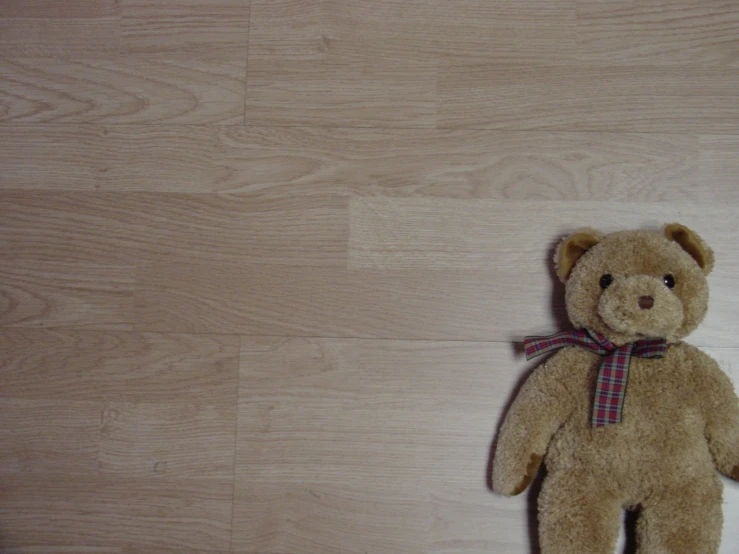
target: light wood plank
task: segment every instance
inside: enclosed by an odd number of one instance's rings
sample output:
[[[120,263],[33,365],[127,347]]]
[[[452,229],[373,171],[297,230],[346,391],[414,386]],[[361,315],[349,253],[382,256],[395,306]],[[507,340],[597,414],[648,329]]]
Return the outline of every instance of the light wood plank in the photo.
[[[344,192],[344,182],[361,180],[367,164],[381,161],[373,157],[363,163],[364,156],[373,156],[368,150],[382,150],[374,155],[382,156],[385,132],[350,130],[332,134],[331,130],[227,126],[139,125],[101,126],[65,124],[22,124],[2,128],[0,188],[17,189],[187,192],[196,193],[234,191],[257,193],[268,190],[278,196],[297,193]],[[399,137],[393,144],[400,143],[405,138]]]
[[[368,127],[405,127],[434,128],[436,121],[436,66],[433,62],[413,61],[398,62],[380,59],[374,61],[356,62],[334,58],[323,62],[300,61],[250,58],[246,104],[246,123],[256,125],[337,125]]]
[[[43,260],[71,259],[86,263],[108,263],[136,265],[152,261],[195,260],[216,262],[259,263],[303,263],[307,265],[345,266],[348,235],[347,198],[341,194],[273,195],[170,195],[139,193],[108,193],[102,194],[17,192],[0,193],[0,227],[3,232],[0,255]],[[32,235],[24,230],[34,229]]]
[[[615,64],[644,64],[649,65],[694,64],[736,67],[739,62],[739,5],[723,0],[642,0],[586,1],[579,0],[577,4],[577,19],[578,59],[608,65]]]
[[[0,337],[3,347],[0,351],[0,389],[4,397],[34,400],[97,401],[105,400],[116,403],[167,403],[175,400],[189,404],[220,405],[233,398],[237,386],[239,348],[238,337],[144,334],[125,332],[101,332],[66,330],[1,329]]]
[[[518,130],[605,131],[658,133],[739,133],[739,104],[736,100],[736,91],[739,86],[739,71],[734,69],[688,66],[613,66],[591,65],[531,66],[495,64],[466,64],[451,63],[440,66],[438,120],[439,127]]]
[[[225,391],[218,404],[186,403],[174,404],[180,398],[173,394],[169,403],[163,404],[108,402],[104,408],[99,458],[99,470],[103,474],[137,477],[158,477],[170,479],[185,478],[229,479],[233,478],[234,450],[236,427],[236,392],[232,389]]]
[[[0,260],[0,326],[11,327],[42,327],[116,329],[122,330],[131,328],[135,271],[133,267],[74,263],[43,263],[27,261],[21,262],[5,258]]]
[[[3,487],[3,501],[0,505],[0,516],[3,522],[3,547],[7,549],[30,547],[75,547],[77,552],[84,552],[84,546],[117,548],[143,551],[163,549],[229,550],[232,492],[232,481],[218,479],[169,481],[152,479],[77,477],[65,479],[19,475],[5,477]]]
[[[122,5],[122,50],[126,55],[135,54],[155,55],[160,57],[184,59],[201,58],[215,58],[225,61],[246,61],[249,26],[250,0],[154,0],[125,0]]]
[[[360,0],[252,0],[252,38],[250,44],[250,60],[266,61],[270,57],[275,61],[328,61],[332,55],[354,62],[387,58],[395,61],[420,60],[436,61],[440,58],[481,59],[520,63],[569,58],[575,53],[576,7],[566,0],[529,0],[523,3],[512,0],[462,0],[451,4],[443,0],[381,0],[368,4]]]
[[[707,201],[714,200],[723,200],[727,202],[733,202],[739,198],[739,189],[737,177],[739,173],[739,158],[737,154],[739,150],[739,135],[709,135],[700,137],[700,171],[701,187],[703,191],[703,196]]]
[[[54,18],[58,19],[75,18],[95,18],[112,16],[120,14],[120,0],[79,0],[69,1],[49,0],[5,0],[2,5],[2,13],[0,17],[9,18],[38,18],[45,19]]]
[[[298,552],[302,554],[362,554],[370,552],[401,552],[411,554],[425,554],[427,545],[431,506],[425,492],[396,480],[389,482],[375,481],[371,484],[358,484],[353,486],[306,482],[291,484],[268,482],[246,483],[238,489],[235,505],[235,517],[238,524],[234,536],[234,547],[247,554]]]
[[[489,441],[491,420],[504,404],[515,381],[515,371],[504,379],[490,371],[490,366],[515,367],[523,362],[515,356],[513,345],[494,345],[489,343],[373,341],[369,340],[245,338],[242,342],[240,409],[240,432],[254,439],[282,440],[301,435],[317,442],[333,440],[339,434],[369,443],[386,445],[453,446],[486,445]],[[497,385],[490,383],[495,376]]]
[[[0,447],[0,470],[6,473],[0,517],[3,521],[3,551],[33,552],[103,552],[125,554],[140,552],[211,554],[228,551],[230,543],[239,344],[237,337],[166,335],[140,335],[136,333],[10,329],[0,330],[2,376],[0,410],[13,412],[3,419],[11,422]]]
[[[695,202],[716,201],[737,202],[737,189],[731,171],[719,172],[707,162],[714,156],[725,156],[729,164],[732,145],[701,139],[695,136],[636,134],[419,130],[181,126],[159,125],[107,126],[34,124],[5,126],[0,151],[0,188],[13,189],[191,192],[233,191],[285,195],[328,192],[411,197],[490,198],[521,200],[601,200]]]
[[[451,4],[443,0],[385,0],[368,4],[362,1],[312,0],[255,0],[252,5],[252,35],[250,41],[246,121],[255,124],[286,125],[305,124],[397,127],[433,127],[436,121],[436,66],[439,59],[494,60],[531,63],[571,57],[574,50],[575,6],[563,0],[537,0],[533,2],[488,2],[472,0]]]
[[[312,482],[370,483],[371,479],[404,479],[422,489],[439,479],[466,482],[485,488],[485,468],[496,423],[520,374],[515,368],[526,365],[510,343],[478,343],[327,339],[243,338],[239,406],[239,439],[237,447],[237,476],[294,483],[307,475]],[[313,359],[309,370],[288,380],[280,374],[286,359],[295,359],[300,352]],[[356,375],[360,380],[352,395],[344,392],[347,375]],[[438,417],[439,410],[449,417]]]
[[[360,439],[361,432],[351,435],[336,429],[327,429],[323,436],[315,435],[312,443],[300,438],[301,432],[277,433],[252,440],[239,436],[237,448],[237,483],[277,483],[282,484],[323,483],[372,486],[377,483],[404,482],[424,491],[432,482],[445,480],[466,483],[476,483],[485,488],[486,471],[489,461],[490,442],[494,429],[494,420],[490,419],[487,443],[470,446],[449,444],[442,446],[409,440],[403,442],[365,442]],[[244,419],[250,419],[255,412],[244,412]],[[244,523],[238,521],[235,530]]]
[[[491,290],[488,297],[478,298],[495,317],[486,323],[480,322],[480,328],[487,328],[488,337],[499,340],[541,331],[541,323],[555,329],[559,319],[551,316],[563,313],[564,294],[558,285],[552,290],[551,262],[552,248],[557,240],[578,227],[593,226],[606,232],[632,228],[656,228],[670,221],[680,221],[698,231],[716,251],[717,259],[716,269],[709,279],[712,292],[708,318],[690,338],[699,344],[721,346],[739,346],[732,330],[732,322],[739,307],[739,299],[731,282],[736,271],[737,247],[734,238],[739,231],[731,226],[737,219],[737,207],[726,206],[674,205],[669,204],[520,202],[501,203],[490,200],[356,198],[351,203],[350,268],[380,272],[434,270],[465,270],[478,274],[488,273],[497,286],[490,289],[507,291],[505,297],[499,297]],[[437,292],[442,299],[428,301],[446,304],[448,294],[456,295],[460,289],[452,282]],[[446,317],[468,317],[460,312]],[[461,335],[474,339],[475,335]]]
[[[37,57],[52,56],[69,57],[82,56],[90,58],[114,58],[119,53],[121,26],[119,16],[95,18],[50,18],[46,19],[36,18],[6,18],[0,10],[0,55],[20,57]]]
[[[145,2],[135,0],[111,6],[91,4],[90,12],[104,14],[95,18],[75,10],[48,8],[49,16],[40,18],[45,1],[34,2],[25,10],[11,9],[8,15],[0,14],[0,32],[3,38],[0,48],[0,76],[8,82],[0,99],[0,120],[72,122],[155,123],[165,120],[176,123],[243,123],[249,0],[223,0],[219,3]]]
[[[147,548],[143,550],[139,547],[133,546],[30,546],[24,547],[22,546],[18,548],[6,548],[0,547],[0,553],[5,554],[143,554],[241,554],[237,552],[223,550],[194,550],[190,548]]]
[[[533,522],[536,517],[536,504],[530,493],[512,498],[502,498],[491,493],[488,489],[472,483],[461,484],[456,482],[449,484],[440,482],[433,485],[431,492],[434,518],[430,532],[428,554],[477,554],[481,552],[537,552],[538,540]],[[617,550],[620,554],[624,550]]]
[[[307,124],[394,127],[433,127],[435,123],[436,68],[434,59],[419,59],[403,51],[389,58],[363,51],[358,58],[351,44],[361,28],[341,20],[359,11],[359,3],[308,1],[256,1],[252,3],[252,16],[246,108],[246,122],[252,124]],[[289,37],[275,50],[275,37]],[[382,17],[384,24],[393,21],[392,17]],[[374,7],[382,9],[382,2]],[[348,51],[343,45],[349,43]]]
[[[173,332],[207,332],[270,335],[401,338],[446,338],[476,340],[506,340],[513,334],[537,325],[547,327],[549,304],[534,304],[531,299],[532,290],[544,295],[550,281],[545,267],[529,275],[503,279],[499,274],[490,272],[410,270],[350,270],[335,268],[256,264],[245,271],[242,265],[222,264],[215,273],[210,265],[194,264],[155,264],[140,269],[136,297],[138,330]]]
[[[243,338],[234,524],[234,547],[249,552],[428,552],[428,539],[435,508],[429,495],[429,483],[450,478],[483,486],[491,423],[489,413],[482,433],[466,440],[479,443],[472,447],[435,446],[428,428],[414,428],[420,412],[432,418],[433,407],[424,402],[444,367],[447,384],[481,368],[473,356],[466,357],[463,370],[455,375],[447,369],[450,359],[458,360],[457,344],[437,345],[424,353],[424,343],[401,343],[394,341],[354,341],[260,338]],[[417,379],[423,392],[406,398],[405,393]],[[394,402],[404,402],[404,410],[390,413],[384,410]],[[441,435],[452,434],[455,425],[447,420],[447,427],[439,430]],[[484,356],[495,350],[489,346],[476,345]],[[398,426],[405,426],[405,441],[395,435]],[[392,365],[396,372],[395,379],[384,380]],[[376,388],[385,382],[384,396]]]
[[[128,55],[114,62],[108,59],[71,60],[56,58],[0,58],[0,77],[6,84],[0,92],[0,122],[127,123],[239,124],[243,122],[244,96],[245,60],[230,61],[186,59],[178,60],[152,58],[145,56]]]
[[[19,473],[26,474],[50,473],[67,475],[74,474],[95,474],[98,468],[98,450],[100,438],[102,403],[73,401],[60,398],[56,400],[31,400],[12,398],[0,398],[0,419],[4,423],[0,428],[0,474]],[[4,349],[8,346],[3,339]]]
[[[275,403],[301,401],[317,398],[323,400],[329,399],[354,401],[358,399],[361,376],[361,366],[351,363],[352,350],[356,343],[329,339],[307,339],[264,337],[242,337],[240,355],[240,386],[239,399],[246,400],[270,401]],[[247,420],[247,427],[253,423]]]

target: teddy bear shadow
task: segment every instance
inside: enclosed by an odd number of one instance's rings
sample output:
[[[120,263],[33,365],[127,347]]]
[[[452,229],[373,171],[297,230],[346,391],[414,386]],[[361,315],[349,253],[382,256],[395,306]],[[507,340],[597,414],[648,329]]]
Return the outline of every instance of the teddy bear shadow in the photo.
[[[552,329],[552,333],[562,331],[571,328],[564,303],[565,293],[565,287],[556,274],[554,266],[551,262],[561,239],[557,239],[549,246],[545,263],[553,284],[550,297],[550,303],[551,315],[556,325],[556,329]],[[528,532],[531,554],[541,554],[538,529],[538,513],[537,500],[540,494],[546,471],[542,464],[536,477],[529,487],[526,495],[527,509]],[[491,443],[486,474],[487,489],[493,491],[492,478],[492,471],[497,440],[504,418],[523,385],[540,361],[536,361],[524,371],[518,380],[499,418],[494,437]],[[636,522],[637,514],[633,512],[626,512],[624,521],[625,533],[625,545],[620,554],[636,554]],[[516,356],[520,357],[524,355],[523,343],[515,340],[512,344]]]

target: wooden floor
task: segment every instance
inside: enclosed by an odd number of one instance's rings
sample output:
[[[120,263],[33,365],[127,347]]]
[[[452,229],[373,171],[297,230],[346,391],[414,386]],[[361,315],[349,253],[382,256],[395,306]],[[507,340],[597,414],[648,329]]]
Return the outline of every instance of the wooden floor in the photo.
[[[0,0],[0,552],[20,554],[427,554],[536,553],[533,495],[509,500],[492,495],[487,485],[490,444],[511,392],[528,367],[514,344],[526,334],[563,329],[562,288],[554,283],[549,261],[557,237],[586,224],[609,231],[677,220],[697,229],[717,251],[709,317],[690,340],[718,358],[737,384],[739,375],[739,3],[733,0],[19,0]],[[723,554],[739,551],[739,486],[727,482]]]

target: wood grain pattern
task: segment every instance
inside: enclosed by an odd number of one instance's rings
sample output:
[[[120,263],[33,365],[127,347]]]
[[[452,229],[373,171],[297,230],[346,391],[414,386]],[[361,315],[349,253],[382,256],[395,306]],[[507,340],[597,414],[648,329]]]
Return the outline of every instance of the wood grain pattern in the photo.
[[[345,265],[348,235],[347,197],[337,194],[314,194],[283,196],[159,195],[144,193],[107,193],[103,194],[18,192],[1,193],[0,214],[3,232],[0,255],[45,260],[73,259],[80,262],[136,265],[165,259],[247,263],[303,263],[307,265]],[[30,226],[34,229],[33,235],[23,232]]]
[[[0,389],[3,397],[34,400],[99,401],[134,403],[166,403],[176,399],[188,404],[201,403],[212,405],[233,397],[238,381],[239,337],[210,335],[204,336],[118,332],[101,332],[70,330],[0,329],[0,340],[4,346],[0,351]]]
[[[113,58],[119,53],[121,26],[119,16],[108,16],[97,18],[51,19],[31,18],[10,18],[0,17],[0,55],[22,57],[82,56],[96,58]]]
[[[170,548],[214,549],[229,550],[232,495],[232,480],[182,480],[174,484],[170,481],[147,479],[87,477],[72,477],[66,478],[18,475],[4,478],[3,501],[0,505],[0,517],[4,522],[3,547],[10,549],[30,545],[45,547],[101,547],[138,549],[142,551]]]
[[[0,428],[0,474],[41,474],[45,473],[69,475],[80,474],[94,474],[98,467],[98,451],[102,406],[101,402],[86,402],[66,400],[62,397],[55,400],[32,400],[2,397],[0,401],[0,414],[3,424]]]
[[[252,4],[252,36],[250,42],[246,119],[253,124],[284,125],[305,124],[398,127],[433,127],[436,122],[437,63],[441,57],[529,61],[562,56],[574,42],[574,5],[560,0],[540,0],[524,3],[466,0],[461,7],[443,0],[423,1],[384,0],[370,4],[361,1],[313,0],[254,0]]]
[[[542,244],[543,229],[559,229],[557,234],[561,237],[572,231],[573,212],[577,213],[577,227],[589,225],[607,232],[625,228],[656,228],[668,222],[678,220],[701,231],[723,261],[709,278],[712,292],[708,317],[691,338],[699,344],[736,346],[732,325],[739,301],[730,282],[737,269],[733,265],[736,246],[730,221],[736,221],[737,207],[713,206],[709,211],[703,206],[657,204],[579,203],[575,205],[554,203],[475,201],[465,200],[354,198],[351,205],[350,268],[379,271],[458,270],[463,267],[472,272],[495,272],[495,280],[510,294],[505,298],[496,298],[492,290],[486,298],[491,313],[506,314],[505,323],[510,333],[542,321],[543,306],[554,308],[547,312],[551,328],[557,327],[558,316],[564,312],[562,291],[555,285],[554,290],[540,279],[547,270],[551,271],[550,255],[555,242]],[[488,329],[489,337],[504,341],[507,335],[493,323]],[[454,294],[448,287],[444,292]],[[500,241],[500,236],[511,237]]]
[[[402,62],[380,60],[357,62],[335,58],[324,63],[319,62],[266,59],[262,61],[250,57],[249,80],[247,85],[246,122],[253,125],[335,125],[357,126],[434,128],[436,121],[436,65],[432,62],[414,60]]]
[[[424,491],[396,480],[391,482],[376,480],[371,484],[341,485],[309,482],[288,484],[257,482],[239,490],[235,511],[239,526],[234,538],[234,546],[246,554],[256,554],[266,552],[298,552],[306,554],[362,554],[366,552],[406,552],[410,554],[420,554],[426,552],[431,506]]]
[[[121,330],[131,328],[135,271],[133,267],[76,263],[44,263],[4,259],[0,258],[0,325],[8,327],[56,327],[79,328],[90,327],[101,329]]]
[[[514,334],[532,330],[532,325],[546,332],[550,309],[549,303],[533,303],[530,294],[533,290],[545,296],[551,281],[544,267],[524,281],[520,275],[512,279],[493,272],[409,270],[357,270],[279,265],[254,265],[246,273],[240,265],[222,264],[215,273],[210,266],[201,264],[156,264],[140,269],[136,296],[137,330],[192,333],[207,332],[273,335],[425,339],[450,338],[465,340],[510,340]]]
[[[537,552],[534,496],[505,499],[489,491],[490,445],[511,396],[530,368],[516,343],[524,336],[567,328],[562,288],[551,274],[552,248],[561,235],[586,224],[608,231],[680,221],[696,229],[716,251],[709,316],[689,341],[707,348],[734,381],[739,383],[739,342],[736,338],[739,172],[739,6],[724,0],[103,0],[0,0],[0,428],[0,554],[481,554],[485,552]],[[723,554],[738,549],[739,487],[725,481]]]
[[[491,375],[490,366],[514,368],[522,363],[512,345],[478,343],[328,339],[242,338],[240,412],[239,432],[257,441],[262,435],[273,440],[301,436],[317,442],[333,439],[340,435],[355,441],[398,446],[476,446],[489,443],[491,422],[507,400],[509,392],[515,385],[515,371],[510,371],[506,377]],[[492,377],[498,378],[497,385],[491,382]]]
[[[5,0],[2,5],[2,11],[0,18],[16,18],[67,19],[95,18],[112,16],[120,14],[120,0],[79,0],[71,1],[45,0]]]
[[[537,552],[531,545],[531,522],[536,513],[527,498],[527,494],[502,501],[485,488],[473,483],[450,483],[438,482],[431,486],[431,502],[435,506],[432,524],[430,531],[428,553],[433,554],[473,554],[481,552]],[[622,548],[615,552],[623,552]]]
[[[182,126],[158,125],[108,126],[27,124],[4,127],[0,154],[3,158],[0,188],[92,191],[213,192],[234,191],[278,196],[325,192],[411,197],[487,198],[521,200],[601,200],[695,202],[738,200],[734,174],[708,162],[720,155],[730,164],[732,144],[716,142],[711,136],[635,134],[418,130]]]
[[[118,123],[159,123],[202,124],[207,123],[238,124],[243,122],[245,65],[243,59],[236,62],[212,60],[174,60],[128,55],[113,63],[106,59],[71,60],[58,58],[14,58],[0,57],[0,77],[4,84],[0,92],[0,122]]]
[[[126,54],[145,54],[159,57],[187,59],[199,58],[226,61],[246,61],[250,0],[210,0],[206,2],[198,0],[125,0],[122,4],[122,51]]]
[[[577,1],[578,59],[605,64],[694,64],[736,67],[739,60],[739,11],[733,3],[722,0],[681,0],[666,2],[659,0],[618,0],[605,2]]]
[[[0,472],[4,473],[3,501],[0,505],[0,517],[3,521],[3,552],[83,552],[132,554],[136,552],[191,552],[195,554],[229,550],[230,542],[239,345],[238,337],[166,335],[58,330],[1,329],[0,411],[6,423],[0,431]]]
[[[270,57],[274,60],[328,61],[331,55],[354,62],[387,58],[395,61],[420,60],[435,61],[441,58],[482,59],[521,63],[528,63],[549,59],[563,59],[574,54],[575,6],[565,0],[530,0],[526,2],[473,0],[463,0],[454,4],[440,0],[383,0],[369,4],[360,0],[253,0],[250,51],[250,60]]]
[[[205,405],[200,402],[173,404],[179,398],[174,395],[169,403],[161,404],[128,403],[112,402],[106,403],[102,418],[102,427],[98,461],[100,473],[136,477],[191,478],[223,479],[227,481],[233,477],[234,449],[236,426],[236,393],[232,390],[226,390],[217,404]]]
[[[529,66],[494,64],[462,64],[451,63],[440,66],[438,120],[439,127],[522,130],[605,131],[659,133],[739,133],[739,107],[735,93],[739,84],[739,72],[730,69],[696,66],[605,66],[597,65]]]
[[[335,2],[254,2],[252,6],[253,33],[250,40],[249,65],[249,79],[247,84],[246,121],[251,124],[329,124],[341,121],[343,125],[359,126],[376,125],[386,127],[400,126],[433,127],[435,123],[435,95],[436,73],[435,62],[401,55],[389,59],[376,56],[360,58],[344,54],[342,38],[333,34],[329,20],[343,13],[352,13],[349,7]],[[275,51],[273,44],[278,36],[292,37]]]
[[[715,135],[713,136],[701,136],[700,141],[700,178],[705,184],[703,198],[708,201],[718,197],[732,203],[739,196],[739,186],[737,186],[737,175],[739,175],[739,160],[736,154],[739,149],[739,136],[733,135]],[[713,185],[715,183],[726,183],[726,195],[717,192]]]
[[[490,428],[475,437],[469,434],[452,444],[480,442],[472,447],[440,447],[430,429],[435,416],[429,403],[441,371],[451,359],[459,360],[458,344],[435,345],[426,352],[422,343],[401,343],[393,341],[351,341],[254,338],[242,340],[241,390],[235,510],[234,546],[252,553],[268,551],[345,552],[383,551],[428,552],[428,537],[437,508],[428,493],[428,484],[452,476],[461,481],[469,479],[483,487]],[[416,375],[386,380],[390,368],[406,367],[409,359],[418,370]],[[465,360],[464,374],[484,377],[472,355]],[[437,430],[441,436],[452,437],[457,428],[453,419],[445,419],[447,425]],[[477,344],[470,347],[488,355],[496,349]],[[404,393],[418,384],[423,391],[409,397]],[[491,425],[489,416],[478,429]],[[286,367],[296,367],[288,379]]]
[[[0,77],[4,85],[0,89],[0,121],[53,122],[160,123],[158,122],[243,124],[249,10],[249,0],[222,0],[218,2],[155,2],[128,0],[124,2],[85,2],[82,6],[57,9],[44,0],[30,0],[25,8],[11,2],[12,8],[0,14]]]
[[[140,547],[123,545],[114,547],[108,546],[104,547],[92,546],[42,546],[10,548],[4,548],[0,547],[0,551],[4,554],[141,554],[142,551],[148,554],[241,554],[233,551],[196,550],[188,548],[146,548],[143,551]]]

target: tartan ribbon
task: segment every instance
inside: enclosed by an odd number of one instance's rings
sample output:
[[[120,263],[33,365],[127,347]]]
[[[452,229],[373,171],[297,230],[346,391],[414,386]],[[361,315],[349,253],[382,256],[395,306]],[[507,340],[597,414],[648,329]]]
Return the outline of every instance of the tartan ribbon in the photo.
[[[605,357],[599,368],[592,412],[591,425],[596,428],[621,422],[631,357],[662,358],[667,350],[667,341],[663,338],[649,338],[626,344],[619,347],[610,342],[604,335],[588,330],[574,330],[543,337],[525,337],[524,342],[526,357],[530,359],[564,347],[573,346],[584,348]]]

